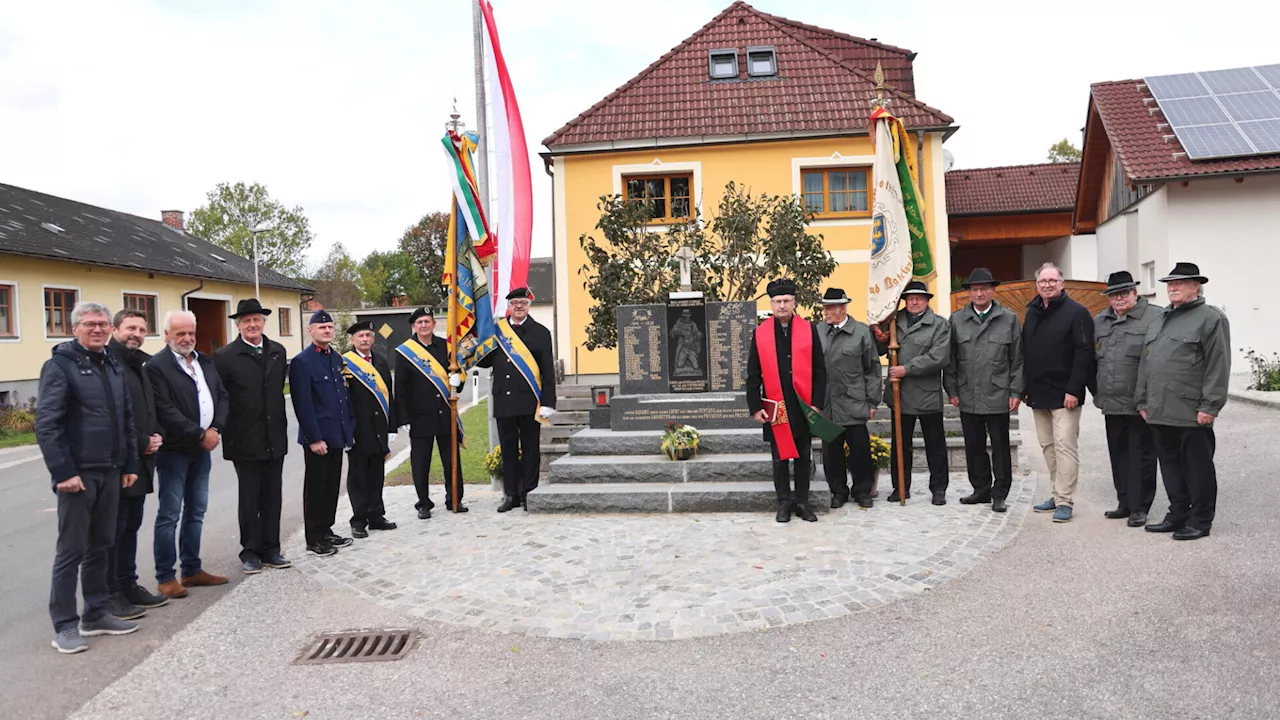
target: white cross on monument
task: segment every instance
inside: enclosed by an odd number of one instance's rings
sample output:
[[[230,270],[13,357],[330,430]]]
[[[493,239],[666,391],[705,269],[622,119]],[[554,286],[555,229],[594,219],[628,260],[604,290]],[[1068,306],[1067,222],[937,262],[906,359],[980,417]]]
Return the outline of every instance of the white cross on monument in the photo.
[[[679,262],[680,282],[680,291],[684,292],[688,292],[692,290],[691,276],[691,263],[695,256],[694,252],[686,246],[682,246],[673,256]]]

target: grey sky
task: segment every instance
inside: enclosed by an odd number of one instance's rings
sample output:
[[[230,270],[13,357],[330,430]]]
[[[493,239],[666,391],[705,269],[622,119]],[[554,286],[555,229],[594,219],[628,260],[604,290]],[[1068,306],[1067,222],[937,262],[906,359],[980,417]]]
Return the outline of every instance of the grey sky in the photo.
[[[46,2],[0,1],[0,181],[158,219],[161,209],[192,210],[218,181],[263,182],[282,203],[304,206],[318,237],[312,258],[340,240],[356,255],[393,247],[401,232],[426,212],[447,209],[448,188],[439,141],[454,95],[469,127],[475,127],[470,1],[466,0],[301,0]],[[1050,144],[1066,136],[1078,145],[1090,82],[1278,62],[1273,33],[1280,15],[1272,3],[1229,3],[1179,11],[1174,3],[1099,2],[839,3],[822,0],[756,0],[756,8],[914,50],[918,98],[954,116],[961,129],[946,145],[961,167],[1040,162]],[[585,0],[493,0],[534,158],[536,256],[550,254],[549,182],[536,155],[543,137],[606,95],[715,16],[730,0],[648,0],[641,5]]]

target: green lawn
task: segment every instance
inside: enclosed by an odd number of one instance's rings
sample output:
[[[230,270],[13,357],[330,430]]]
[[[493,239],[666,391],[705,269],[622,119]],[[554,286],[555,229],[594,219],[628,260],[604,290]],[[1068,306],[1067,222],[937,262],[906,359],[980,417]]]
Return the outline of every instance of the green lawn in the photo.
[[[287,381],[284,383],[283,394],[287,397],[290,393],[290,385]]]
[[[4,448],[35,444],[36,442],[36,437],[34,432],[20,433],[11,433],[4,431],[0,431],[0,448]]]
[[[488,453],[489,443],[487,398],[463,413],[462,418],[467,447],[462,450],[461,470],[465,484],[488,484],[490,480],[483,462],[484,456]],[[411,465],[408,461],[387,475],[385,484],[389,486],[412,485]],[[439,458],[438,447],[432,458],[431,477],[432,484],[444,484],[443,464]]]

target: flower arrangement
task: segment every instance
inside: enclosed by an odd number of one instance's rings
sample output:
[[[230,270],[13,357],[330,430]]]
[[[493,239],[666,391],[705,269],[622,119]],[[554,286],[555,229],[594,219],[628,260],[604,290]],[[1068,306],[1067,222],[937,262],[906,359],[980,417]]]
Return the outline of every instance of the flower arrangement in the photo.
[[[870,438],[870,447],[873,464],[876,469],[888,469],[890,460],[890,444],[882,438],[873,434]]]
[[[500,445],[496,445],[491,451],[485,455],[483,460],[484,466],[492,479],[501,479],[503,471],[503,464]]]
[[[670,460],[683,460],[696,455],[698,451],[700,434],[695,427],[674,421],[667,424],[662,436],[660,449]]]

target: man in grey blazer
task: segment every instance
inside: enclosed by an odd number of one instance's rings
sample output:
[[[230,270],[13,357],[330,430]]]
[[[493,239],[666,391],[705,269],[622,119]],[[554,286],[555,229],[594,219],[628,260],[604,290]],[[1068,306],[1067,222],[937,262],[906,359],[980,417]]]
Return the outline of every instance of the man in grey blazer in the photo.
[[[844,434],[833,442],[823,442],[823,467],[832,496],[831,509],[841,508],[850,497],[849,474],[853,474],[852,497],[861,508],[870,508],[874,474],[867,421],[874,417],[882,396],[882,374],[877,346],[868,326],[848,316],[847,307],[850,301],[842,288],[827,288],[822,301],[825,324],[818,329],[827,371],[826,397],[823,407],[826,418],[846,428]]]

